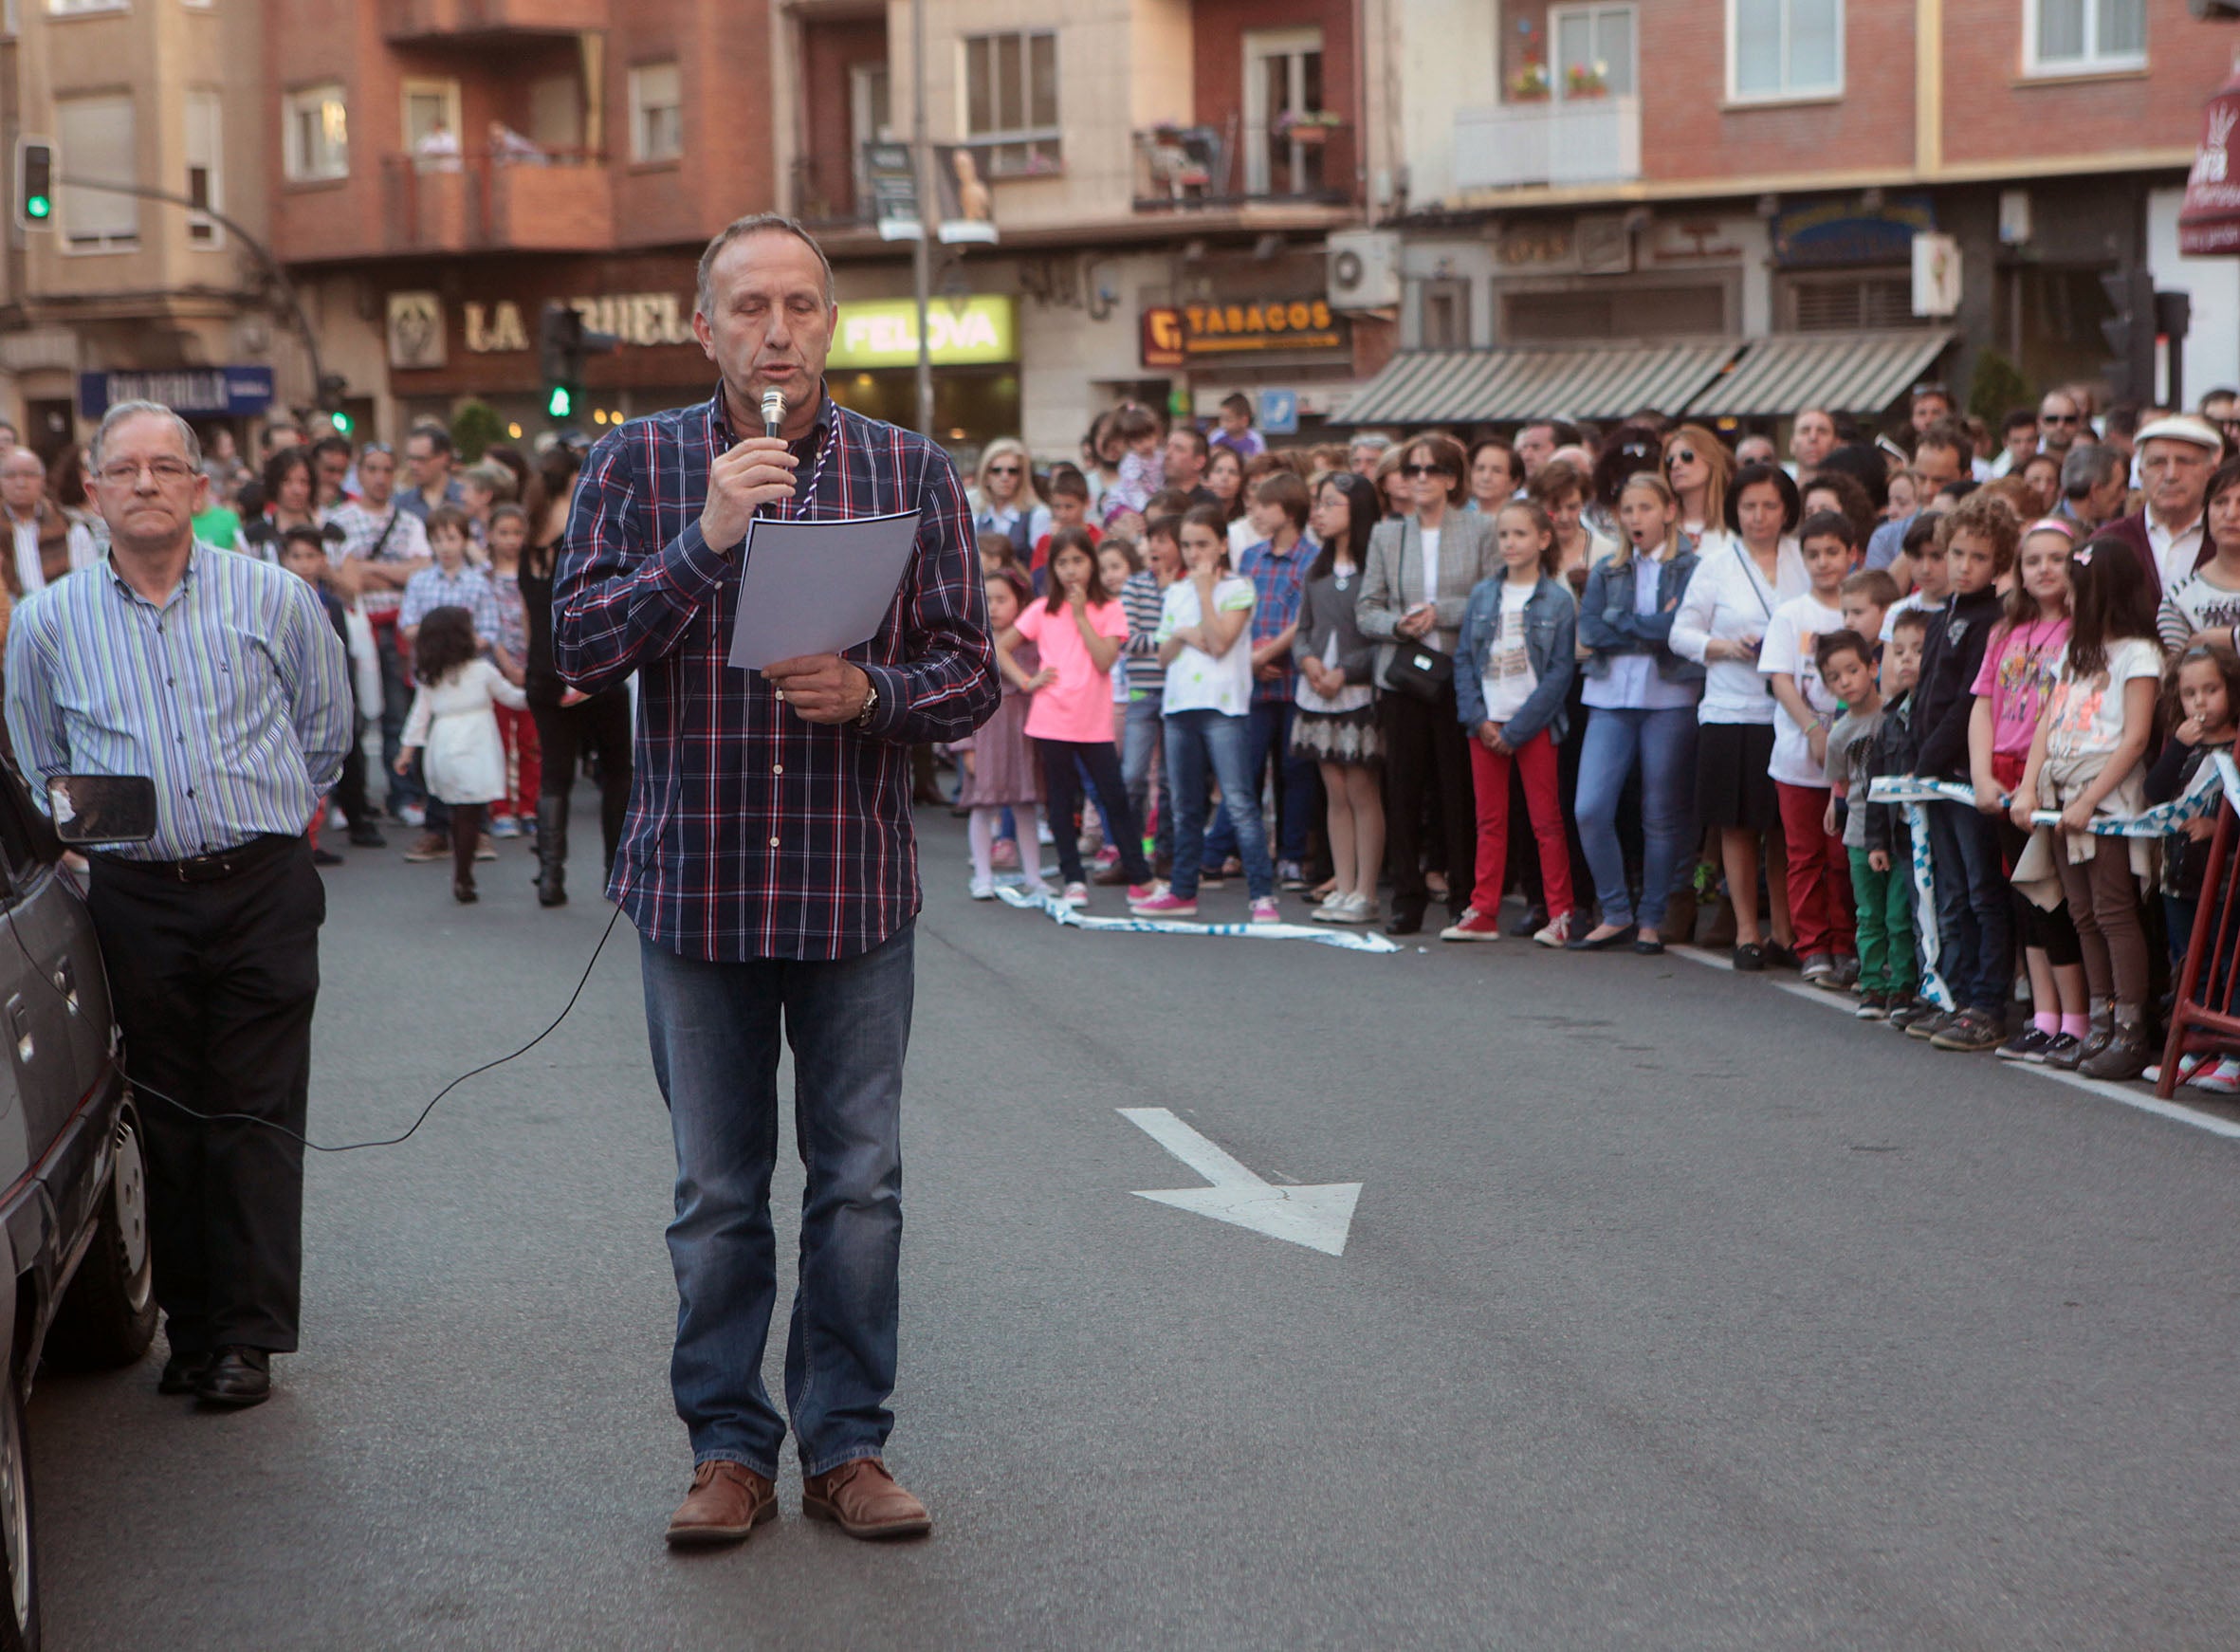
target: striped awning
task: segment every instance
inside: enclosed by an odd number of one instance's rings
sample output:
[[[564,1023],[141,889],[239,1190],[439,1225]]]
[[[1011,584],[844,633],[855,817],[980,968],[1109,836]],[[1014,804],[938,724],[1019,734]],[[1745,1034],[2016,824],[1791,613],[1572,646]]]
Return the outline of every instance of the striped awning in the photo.
[[[1348,424],[1462,424],[1557,417],[1608,421],[1648,407],[1676,413],[1717,376],[1740,347],[1739,340],[1676,343],[1405,353],[1398,356],[1352,398],[1344,415]]]
[[[1808,408],[1864,414],[1880,414],[1901,395],[1950,344],[1954,336],[1949,330],[1776,335],[1755,340],[1734,367],[1694,397],[1687,411],[1697,415],[1787,416]]]

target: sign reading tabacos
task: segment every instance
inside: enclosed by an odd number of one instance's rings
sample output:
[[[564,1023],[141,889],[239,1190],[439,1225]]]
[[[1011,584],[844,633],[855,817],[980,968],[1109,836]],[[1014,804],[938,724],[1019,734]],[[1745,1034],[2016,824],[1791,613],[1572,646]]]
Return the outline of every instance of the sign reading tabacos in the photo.
[[[1016,302],[1007,296],[974,296],[961,306],[937,299],[927,308],[928,353],[933,364],[946,366],[1001,363],[1016,360]],[[830,367],[858,369],[914,366],[918,358],[917,316],[913,300],[844,302],[840,304],[838,329],[828,360]]]

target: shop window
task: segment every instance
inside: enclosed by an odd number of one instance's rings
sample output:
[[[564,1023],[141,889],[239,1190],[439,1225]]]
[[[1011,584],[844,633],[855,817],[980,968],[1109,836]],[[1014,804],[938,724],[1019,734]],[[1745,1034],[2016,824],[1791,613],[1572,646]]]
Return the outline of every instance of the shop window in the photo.
[[[284,173],[290,181],[316,181],[346,177],[348,171],[346,115],[342,88],[339,83],[308,87],[288,93],[284,100]]]
[[[195,207],[222,211],[222,103],[220,94],[207,90],[188,90],[184,101],[185,129],[186,196]],[[197,248],[217,248],[222,242],[222,230],[214,219],[202,212],[193,212],[186,219],[189,241]]]
[[[1725,288],[1715,285],[1671,288],[1605,287],[1505,295],[1501,304],[1503,340],[1517,342],[1665,338],[1721,334],[1729,331]]]
[[[1920,324],[1913,313],[1910,274],[1873,273],[1793,278],[1787,284],[1785,331],[1816,332],[1906,328]]]
[[[1470,346],[1470,283],[1461,278],[1431,278],[1421,283],[1419,322],[1421,349],[1460,350]]]
[[[1059,122],[1056,32],[1040,31],[972,36],[963,41],[967,142],[981,153],[982,172],[990,177],[1006,177],[1056,173],[1062,166],[1062,134]]]
[[[682,154],[681,76],[678,64],[671,62],[640,65],[631,70],[629,81],[633,160],[641,164],[677,159]]]
[[[2025,61],[2029,73],[2057,75],[2143,68],[2146,63],[2144,0],[2025,0]]]
[[[1727,0],[1729,98],[1737,101],[1767,101],[1840,95],[1843,89],[1843,0]]]
[[[135,109],[130,96],[101,96],[56,100],[57,138],[60,153],[68,158],[68,172],[90,180],[132,182],[137,173]],[[58,192],[58,208],[65,250],[73,252],[102,252],[134,249],[138,244],[138,203],[132,195],[62,183]]]

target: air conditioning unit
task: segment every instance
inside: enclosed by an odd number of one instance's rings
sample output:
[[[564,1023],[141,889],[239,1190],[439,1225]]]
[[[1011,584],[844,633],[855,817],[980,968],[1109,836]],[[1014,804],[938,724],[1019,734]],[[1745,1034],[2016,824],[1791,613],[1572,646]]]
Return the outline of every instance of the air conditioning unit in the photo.
[[[1357,229],[1332,232],[1328,238],[1327,282],[1331,303],[1340,310],[1380,310],[1399,306],[1402,297],[1401,248],[1397,231]]]

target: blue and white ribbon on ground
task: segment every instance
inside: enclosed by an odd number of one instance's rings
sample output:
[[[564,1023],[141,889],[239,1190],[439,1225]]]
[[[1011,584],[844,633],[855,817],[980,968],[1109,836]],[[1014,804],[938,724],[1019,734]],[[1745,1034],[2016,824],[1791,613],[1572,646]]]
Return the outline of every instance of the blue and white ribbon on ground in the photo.
[[[1114,917],[1090,915],[1064,905],[1050,893],[999,886],[997,896],[1014,909],[1040,910],[1062,925],[1093,931],[1303,941],[1360,952],[1387,954],[1402,951],[1401,945],[1383,935],[1372,931],[1286,924],[1202,924],[1137,916]]]

